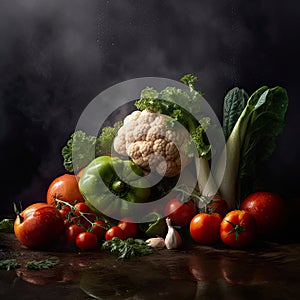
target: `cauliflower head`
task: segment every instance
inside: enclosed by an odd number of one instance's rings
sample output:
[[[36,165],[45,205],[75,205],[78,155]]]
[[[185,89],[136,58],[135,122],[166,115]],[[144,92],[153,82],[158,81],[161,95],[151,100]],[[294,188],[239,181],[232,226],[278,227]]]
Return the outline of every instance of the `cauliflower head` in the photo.
[[[181,171],[192,159],[185,154],[185,148],[190,139],[190,135],[183,126],[168,126],[168,121],[172,119],[168,116],[163,114],[153,113],[146,110],[141,111],[134,111],[124,119],[123,125],[118,131],[117,135],[114,140],[114,147],[116,152],[122,155],[130,157],[134,162],[147,171],[155,170],[159,175],[167,177],[172,177],[180,174]]]

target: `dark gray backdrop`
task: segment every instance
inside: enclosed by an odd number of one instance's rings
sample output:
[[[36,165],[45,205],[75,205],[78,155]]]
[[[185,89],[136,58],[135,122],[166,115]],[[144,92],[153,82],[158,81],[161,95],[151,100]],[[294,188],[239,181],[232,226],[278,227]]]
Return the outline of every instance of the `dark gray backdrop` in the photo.
[[[64,172],[60,150],[74,130],[78,118],[85,107],[95,96],[106,88],[125,80],[138,77],[151,76],[165,77],[177,80],[187,72],[199,76],[199,87],[218,115],[221,116],[223,96],[233,86],[243,87],[250,93],[263,84],[271,86],[280,85],[288,90],[290,102],[286,126],[279,140],[277,149],[261,177],[265,186],[288,196],[298,195],[299,141],[299,94],[298,90],[300,61],[299,30],[300,9],[296,1],[253,0],[249,1],[235,0],[168,1],[158,0],[145,1],[135,0],[88,1],[80,0],[26,0],[0,0],[0,104],[1,194],[0,207],[2,212],[11,212],[11,202],[20,200],[25,204],[44,200],[46,190],[52,179]]]

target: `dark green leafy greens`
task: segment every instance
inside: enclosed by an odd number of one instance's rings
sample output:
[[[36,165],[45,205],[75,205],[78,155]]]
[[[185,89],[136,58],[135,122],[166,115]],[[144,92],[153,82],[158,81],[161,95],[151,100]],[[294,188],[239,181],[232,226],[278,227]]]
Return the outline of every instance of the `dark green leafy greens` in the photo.
[[[245,90],[237,87],[235,87],[232,89],[225,95],[223,109],[223,130],[225,138],[225,140],[227,140],[234,126],[246,105],[249,96]]]
[[[288,105],[288,96],[286,90],[280,87],[274,87],[267,90],[265,102],[255,110],[252,114],[248,124],[247,131],[241,151],[241,160],[239,168],[239,179],[238,177],[240,191],[238,191],[240,198],[244,198],[248,193],[254,191],[251,183],[255,182],[256,174],[259,166],[270,158],[276,147],[277,138],[284,128],[285,118]]]
[[[221,181],[220,191],[225,200],[229,202],[231,208],[237,207],[243,197],[244,197],[253,190],[256,175],[259,165],[268,159],[273,152],[276,146],[276,139],[283,129],[288,105],[288,98],[287,91],[283,88],[278,86],[271,88],[264,86],[255,91],[249,98],[245,107],[240,114],[241,106],[231,104],[227,97],[225,101],[227,106],[223,122],[227,127],[226,132],[230,134],[226,143],[226,163],[225,172]],[[234,97],[230,97],[236,102],[244,102],[246,93],[236,93]],[[233,127],[228,124],[233,124],[232,120],[239,116]]]
[[[140,239],[129,238],[125,240],[123,240],[117,237],[113,237],[111,240],[105,241],[102,245],[102,249],[118,255],[118,259],[126,259],[137,256],[143,256],[151,254],[155,252],[156,250],[147,244],[144,240]]]

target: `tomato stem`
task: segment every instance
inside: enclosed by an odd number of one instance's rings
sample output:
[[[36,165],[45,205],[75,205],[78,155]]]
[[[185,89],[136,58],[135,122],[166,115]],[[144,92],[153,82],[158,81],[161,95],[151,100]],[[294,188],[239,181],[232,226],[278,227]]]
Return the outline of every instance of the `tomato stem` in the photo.
[[[233,228],[230,232],[227,233],[227,235],[229,235],[233,233],[235,233],[236,239],[237,241],[238,239],[239,234],[246,231],[246,228],[241,226],[241,225],[233,223],[233,222],[226,220]]]
[[[61,200],[60,200],[57,198],[55,198],[55,201],[56,203],[61,205],[62,204],[70,207],[72,212],[76,211],[77,212],[78,212],[80,216],[77,217],[83,217],[91,226],[96,225],[105,229],[107,229],[107,227],[103,226],[99,225],[101,224],[95,224],[85,216],[87,215],[91,215],[94,213],[84,212],[83,212],[78,209],[68,202]],[[77,225],[81,225],[80,223]]]
[[[22,205],[20,201],[19,204],[19,208],[18,208],[16,203],[14,202],[13,201],[13,206],[15,214],[20,218],[20,222],[21,224],[24,220],[24,219],[21,215],[21,213],[23,209],[22,210]]]

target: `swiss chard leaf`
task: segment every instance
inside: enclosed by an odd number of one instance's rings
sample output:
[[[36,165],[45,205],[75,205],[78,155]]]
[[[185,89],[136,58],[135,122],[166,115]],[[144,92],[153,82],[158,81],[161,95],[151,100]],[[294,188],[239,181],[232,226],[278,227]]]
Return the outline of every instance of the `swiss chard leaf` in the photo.
[[[241,160],[239,168],[239,198],[243,197],[250,192],[252,188],[251,184],[254,180],[259,165],[268,159],[274,151],[276,147],[276,141],[278,136],[282,131],[284,127],[286,113],[288,105],[288,98],[287,91],[283,88],[279,86],[265,90],[262,94],[256,104],[257,108],[252,113],[248,124],[243,146],[241,152]]]
[[[236,87],[232,89],[225,95],[224,99],[223,114],[223,130],[225,138],[225,140],[227,140],[238,119],[245,107],[248,99],[249,97],[246,91],[237,87]]]

